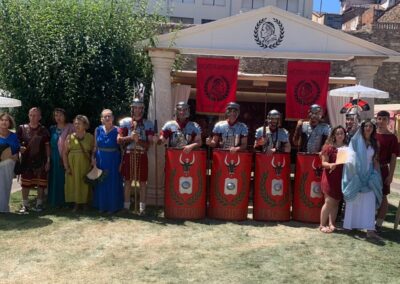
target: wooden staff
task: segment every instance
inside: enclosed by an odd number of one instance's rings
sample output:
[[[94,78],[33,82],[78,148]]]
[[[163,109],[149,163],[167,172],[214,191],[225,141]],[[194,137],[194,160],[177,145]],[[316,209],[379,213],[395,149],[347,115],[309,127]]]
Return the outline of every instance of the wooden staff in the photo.
[[[158,156],[157,143],[153,143],[155,144],[155,156],[154,154],[155,160],[155,178],[156,176],[155,183],[155,199],[156,207],[158,207],[158,166],[157,168]],[[155,135],[158,135],[158,123],[156,117],[156,107],[155,110],[155,114],[154,127],[154,131]]]
[[[134,193],[134,211],[136,215],[138,213],[137,202],[137,184],[136,186],[137,178],[137,150],[136,145],[137,147],[137,142],[134,142],[133,155],[133,163],[132,162],[132,156],[130,155],[131,166],[133,164],[134,170],[133,182],[132,180],[131,187],[132,187],[132,183],[135,184],[133,185]],[[133,127],[132,131],[134,135],[136,132],[137,125],[137,121],[133,120],[132,125],[133,123]]]
[[[264,116],[263,131],[262,136],[264,140],[264,144],[261,149],[262,154],[263,153],[266,146],[265,146],[267,142],[266,139],[266,133],[267,121],[266,123],[267,117],[267,93],[268,87],[267,85],[266,90],[264,102]]]

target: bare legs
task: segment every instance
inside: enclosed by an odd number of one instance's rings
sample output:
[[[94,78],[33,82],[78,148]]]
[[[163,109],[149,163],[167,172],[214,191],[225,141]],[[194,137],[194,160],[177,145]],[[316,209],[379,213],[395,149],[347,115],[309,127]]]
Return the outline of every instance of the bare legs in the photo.
[[[382,227],[382,225],[388,211],[388,202],[387,195],[384,195],[382,199],[382,202],[380,207],[378,210],[376,221],[376,225],[379,227]]]
[[[124,209],[129,210],[131,202],[130,203],[131,198],[132,184],[133,180],[128,180],[130,181],[125,181],[124,188]],[[139,207],[140,212],[138,213],[140,213],[144,212],[145,208],[146,196],[146,182],[140,182],[139,197],[140,195],[140,209]]]
[[[335,223],[338,211],[339,203],[340,201],[328,196],[329,195],[325,195],[325,202],[321,210],[320,226],[320,230],[325,233],[329,233],[333,232],[336,228]]]

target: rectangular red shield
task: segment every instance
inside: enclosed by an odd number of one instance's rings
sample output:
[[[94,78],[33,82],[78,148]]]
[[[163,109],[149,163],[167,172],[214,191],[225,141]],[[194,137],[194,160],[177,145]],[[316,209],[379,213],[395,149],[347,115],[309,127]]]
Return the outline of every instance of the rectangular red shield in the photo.
[[[326,106],[330,69],[330,62],[314,62],[292,61],[288,61],[286,97],[286,119],[303,119],[307,117],[308,108],[313,104],[318,104],[324,109],[324,113],[326,113]]]
[[[224,113],[226,104],[236,100],[237,79],[239,60],[235,59],[215,58],[197,58],[197,81],[196,112],[206,114],[217,114]]]

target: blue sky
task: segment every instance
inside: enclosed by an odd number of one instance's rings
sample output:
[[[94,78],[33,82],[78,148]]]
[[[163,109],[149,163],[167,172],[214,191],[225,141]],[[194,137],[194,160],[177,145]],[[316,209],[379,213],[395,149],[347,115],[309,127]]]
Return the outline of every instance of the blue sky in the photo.
[[[339,14],[340,12],[340,1],[338,0],[322,0],[322,12],[337,13]],[[321,0],[314,0],[313,3],[313,10],[319,12],[320,10],[320,6]]]

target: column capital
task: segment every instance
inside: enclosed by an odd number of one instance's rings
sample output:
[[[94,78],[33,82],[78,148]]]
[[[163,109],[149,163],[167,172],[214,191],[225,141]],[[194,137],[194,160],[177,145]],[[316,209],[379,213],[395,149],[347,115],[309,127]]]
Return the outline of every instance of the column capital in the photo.
[[[353,71],[359,84],[368,87],[374,87],[374,79],[378,69],[382,66],[383,62],[387,57],[381,56],[383,57],[375,57],[359,56],[355,56],[351,61]],[[369,117],[373,117],[374,113],[374,98],[366,99],[370,106],[370,111],[363,111],[361,114],[361,118],[364,119]]]
[[[354,58],[350,60],[353,66],[359,65],[363,65],[378,66],[378,67],[382,65],[383,61],[389,57],[385,56],[379,56],[374,57],[368,56],[355,56]]]
[[[353,71],[355,74],[358,82],[365,86],[372,87],[373,87],[373,80],[380,66],[381,67],[383,63],[383,61],[388,57],[374,57],[358,56],[349,61],[351,62]]]
[[[351,60],[350,61],[352,65],[353,70],[359,82],[360,80],[365,81],[365,80],[369,81],[373,79],[379,68],[380,67],[382,66],[383,62],[387,57],[368,57],[358,56],[360,57],[355,57]],[[364,85],[368,84],[366,82],[360,82]],[[369,85],[371,83],[369,82],[368,82]]]
[[[176,54],[179,54],[179,50],[178,49],[168,48],[148,48],[147,50],[150,57],[152,63],[155,69],[160,68],[162,68],[171,69],[173,62],[174,64]]]

